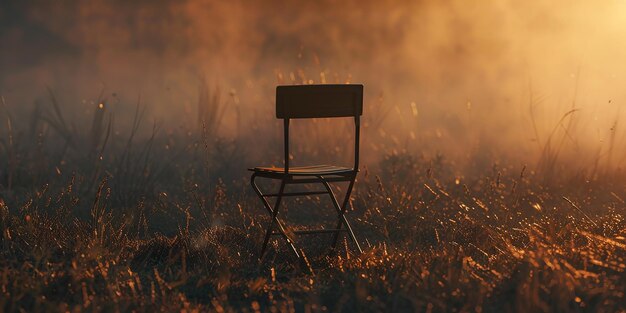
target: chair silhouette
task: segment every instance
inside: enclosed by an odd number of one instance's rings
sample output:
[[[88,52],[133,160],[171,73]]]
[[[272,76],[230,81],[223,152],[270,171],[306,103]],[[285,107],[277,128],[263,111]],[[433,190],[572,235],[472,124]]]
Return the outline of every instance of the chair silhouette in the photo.
[[[291,232],[295,235],[327,233],[334,233],[332,244],[333,250],[336,245],[340,232],[347,232],[349,237],[360,253],[362,250],[345,215],[349,202],[350,195],[358,172],[360,119],[363,107],[363,85],[345,84],[347,85],[320,85],[278,86],[276,90],[276,118],[284,120],[284,167],[256,167],[248,169],[253,172],[251,179],[251,185],[272,218],[266,231],[262,248],[259,258],[262,259],[271,236],[277,235],[283,237],[295,255],[300,258],[301,254],[288,234],[283,223],[279,217],[280,206],[282,198],[286,196],[299,196],[323,194],[328,194],[338,216],[336,227],[332,229],[304,230]],[[331,165],[318,165],[312,166],[290,167],[289,160],[289,129],[290,119],[329,118],[334,117],[353,117],[355,127],[354,166],[350,168]],[[257,177],[280,180],[280,186],[277,193],[262,193],[255,181]],[[291,184],[316,184],[323,184],[324,191],[286,192],[284,187]],[[340,205],[329,183],[350,182],[341,205]],[[268,198],[275,198],[274,206],[270,205]]]

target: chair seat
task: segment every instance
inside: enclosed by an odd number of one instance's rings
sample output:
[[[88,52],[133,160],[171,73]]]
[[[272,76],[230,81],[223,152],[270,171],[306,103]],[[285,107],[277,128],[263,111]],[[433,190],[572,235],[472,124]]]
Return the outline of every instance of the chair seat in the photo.
[[[290,167],[289,170],[289,174],[296,176],[307,176],[330,175],[344,175],[354,173],[354,169],[350,168],[331,165],[316,165],[312,166]],[[284,174],[285,169],[282,167],[255,167],[248,170],[260,173]]]

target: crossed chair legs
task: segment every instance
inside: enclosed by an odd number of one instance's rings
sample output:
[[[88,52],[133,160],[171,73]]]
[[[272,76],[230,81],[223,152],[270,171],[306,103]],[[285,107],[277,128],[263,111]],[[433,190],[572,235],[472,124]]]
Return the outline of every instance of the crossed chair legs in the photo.
[[[331,247],[335,249],[339,236],[339,232],[346,231],[359,252],[363,252],[346,217],[345,213],[348,207],[349,199],[354,183],[356,175],[351,176],[345,180],[340,180],[349,183],[342,205],[340,206],[328,181],[322,176],[316,176],[317,181],[325,186],[326,191],[292,192],[285,192],[286,185],[291,184],[297,184],[302,182],[290,180],[289,177],[282,177],[278,193],[274,194],[263,194],[259,188],[255,181],[258,174],[254,173],[251,178],[251,184],[255,192],[272,218],[266,231],[262,248],[259,259],[262,259],[267,248],[271,236],[278,235],[284,238],[292,251],[297,258],[301,258],[300,252],[296,247],[293,239],[289,237],[282,222],[278,217],[281,201],[284,196],[296,196],[320,194],[328,194],[338,215],[338,219],[335,229],[304,230],[292,232],[296,235],[326,233],[334,233],[333,239]],[[270,204],[267,198],[276,197],[273,208]]]

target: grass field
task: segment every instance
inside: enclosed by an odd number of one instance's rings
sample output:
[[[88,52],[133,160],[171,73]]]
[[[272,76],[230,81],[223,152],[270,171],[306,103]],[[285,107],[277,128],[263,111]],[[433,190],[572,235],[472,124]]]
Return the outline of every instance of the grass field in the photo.
[[[189,130],[164,130],[145,121],[144,107],[139,103],[128,131],[117,130],[105,101],[98,100],[91,106],[83,126],[74,126],[53,91],[45,105],[36,108],[28,122],[18,123],[3,102],[1,201],[0,308],[4,311],[81,311],[348,312],[361,311],[412,312],[531,312],[626,311],[626,174],[619,165],[574,170],[559,165],[558,150],[545,142],[540,159],[529,165],[470,156],[464,167],[440,154],[432,156],[410,152],[398,144],[396,149],[386,147],[361,170],[351,201],[350,220],[365,251],[360,256],[345,238],[336,253],[329,254],[330,236],[298,241],[307,261],[298,263],[281,241],[274,241],[263,263],[257,260],[268,217],[250,187],[247,168],[262,160],[279,164],[281,151],[256,141],[257,147],[250,147],[250,138],[225,139],[217,134],[224,107],[216,92],[200,88],[197,127]],[[336,217],[326,198],[304,197],[287,202],[287,217],[296,224],[301,221],[334,223]],[[362,141],[380,140],[376,121],[369,121]],[[343,153],[304,147],[298,152],[324,158]],[[280,142],[279,132],[262,128],[270,143]],[[251,150],[268,146],[268,150],[257,156]],[[311,124],[309,130],[324,129]]]

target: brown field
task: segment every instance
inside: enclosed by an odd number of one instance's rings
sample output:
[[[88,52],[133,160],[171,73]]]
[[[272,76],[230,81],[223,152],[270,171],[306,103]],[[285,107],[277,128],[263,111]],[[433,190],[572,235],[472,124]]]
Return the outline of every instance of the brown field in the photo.
[[[220,121],[212,116],[220,110],[219,100],[200,88],[201,130],[170,134],[155,128],[152,136],[137,138],[143,125],[141,104],[137,106],[133,129],[127,133],[114,132],[105,104],[92,106],[91,126],[75,130],[64,124],[65,114],[53,93],[27,129],[20,130],[8,114],[3,138],[2,249],[0,285],[3,311],[168,311],[189,310],[212,311],[518,311],[625,311],[626,271],[626,176],[622,170],[568,173],[554,165],[540,172],[521,166],[472,159],[461,169],[442,155],[431,157],[399,151],[385,153],[378,162],[363,167],[352,197],[349,215],[365,252],[358,256],[345,239],[338,252],[329,254],[327,237],[299,241],[307,262],[297,262],[280,241],[275,241],[263,262],[257,260],[263,233],[269,219],[251,190],[245,168],[255,163],[254,152],[258,147],[240,145],[251,140],[222,141],[207,133]],[[334,221],[335,216],[327,200],[308,196],[287,203],[288,217],[293,223]],[[337,156],[336,150],[316,150],[309,145],[293,154],[313,154],[320,158]],[[280,148],[272,156],[271,143],[263,156],[279,160]],[[311,133],[328,120],[319,120],[304,129]],[[377,136],[366,126],[363,143]],[[535,166],[543,166],[557,155],[549,154]]]

